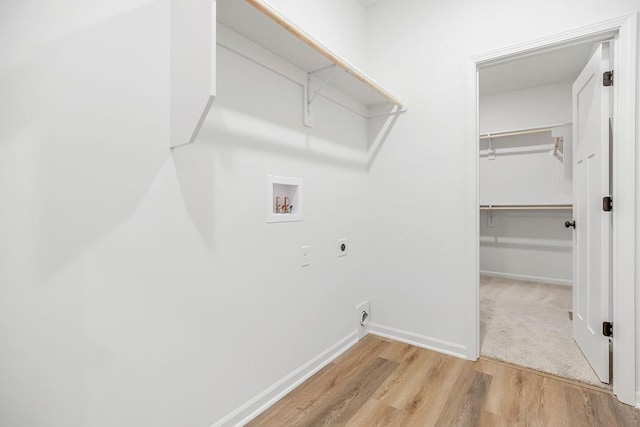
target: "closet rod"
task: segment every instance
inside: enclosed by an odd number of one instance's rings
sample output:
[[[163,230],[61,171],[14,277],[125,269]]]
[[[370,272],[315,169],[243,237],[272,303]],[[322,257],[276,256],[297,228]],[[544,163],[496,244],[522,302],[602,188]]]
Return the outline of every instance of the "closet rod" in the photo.
[[[263,0],[245,0],[250,4],[283,28],[333,63],[374,91],[386,98],[392,103],[402,108],[404,103],[373,81],[350,64],[338,56],[314,39],[308,35],[294,24],[284,17],[272,7]]]
[[[557,127],[563,126],[563,124],[557,124],[559,125],[544,126],[546,127],[531,128],[519,130],[507,131],[492,133],[480,134],[479,139],[481,140],[504,137],[522,135],[540,133],[549,132],[553,129]]]
[[[572,210],[574,205],[568,204],[550,204],[548,205],[480,205],[480,210],[487,210],[491,211],[504,210]]]

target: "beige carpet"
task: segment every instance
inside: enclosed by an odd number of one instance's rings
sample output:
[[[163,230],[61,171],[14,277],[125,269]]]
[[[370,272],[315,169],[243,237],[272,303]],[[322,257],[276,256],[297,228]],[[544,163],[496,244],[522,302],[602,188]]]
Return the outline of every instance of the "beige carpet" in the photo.
[[[608,387],[598,379],[572,337],[572,327],[568,312],[572,306],[571,287],[481,276],[480,283],[481,355],[490,358],[526,367],[594,385]]]

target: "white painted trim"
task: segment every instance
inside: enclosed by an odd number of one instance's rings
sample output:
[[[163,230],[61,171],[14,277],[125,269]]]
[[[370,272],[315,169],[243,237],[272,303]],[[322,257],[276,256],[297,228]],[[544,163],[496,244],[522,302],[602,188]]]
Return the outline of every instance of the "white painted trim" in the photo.
[[[537,282],[549,284],[567,286],[572,286],[573,284],[572,280],[546,277],[542,277],[527,275],[516,274],[481,270],[480,273],[482,275],[501,278],[519,280],[524,281]]]
[[[421,335],[414,333],[374,323],[369,323],[369,333],[378,336],[413,345],[422,348],[428,349],[460,358],[466,359],[466,353],[467,349],[464,345],[447,341],[440,339]]]
[[[470,58],[471,62],[481,67],[489,64],[494,65],[511,60],[530,56],[590,41],[594,42],[608,40],[616,36],[620,29],[624,26],[632,23],[631,20],[635,19],[635,14],[631,14],[598,23],[542,38],[475,55]]]
[[[223,25],[218,22],[217,27],[218,34],[217,41],[218,44],[239,55],[278,74],[303,87],[306,86],[307,72],[291,63],[286,61],[278,56]],[[367,119],[369,115],[368,107],[340,91],[330,86],[326,86],[318,96],[325,98]],[[323,82],[313,77],[318,85]]]
[[[477,360],[480,353],[479,284],[479,276],[480,272],[479,261],[480,238],[479,183],[479,159],[480,147],[478,143],[479,129],[479,90],[478,83],[479,79],[478,64],[470,58],[467,62],[467,79],[468,91],[467,114],[467,141],[473,141],[473,145],[469,145],[466,151],[466,159],[467,165],[465,169],[467,182],[466,189],[466,218],[465,225],[467,237],[467,252],[464,263],[467,271],[467,282],[470,287],[465,304],[464,317],[465,325],[468,325],[467,338],[468,345],[467,352],[467,358],[471,360]]]
[[[259,415],[283,397],[331,362],[358,342],[357,336],[357,332],[354,331],[344,338],[320,354],[245,403],[211,426],[212,427],[240,426],[244,425]]]
[[[478,70],[482,67],[587,41],[593,42],[616,38],[615,64],[617,80],[615,81],[616,99],[614,127],[614,200],[619,200],[614,208],[613,251],[613,285],[614,323],[617,329],[613,339],[614,352],[613,391],[621,402],[633,405],[637,403],[636,369],[638,356],[636,352],[636,331],[637,291],[636,270],[640,270],[640,260],[636,260],[637,248],[640,248],[640,218],[636,215],[640,210],[640,198],[636,195],[640,186],[640,161],[637,157],[638,132],[640,121],[638,114],[638,78],[637,37],[638,13],[629,15],[483,54],[469,58],[467,70],[467,168],[467,193],[466,238],[468,251],[464,262],[469,285],[465,307],[468,314],[468,358],[476,360],[479,352],[479,233],[478,160],[479,156],[477,138],[479,134],[478,117]]]
[[[637,222],[640,209],[636,204],[640,199],[637,195],[640,185],[639,179],[640,161],[637,157],[638,133],[640,126],[640,117],[638,113],[638,91],[637,36],[638,14],[627,17],[626,22],[620,25],[618,38],[615,43],[614,66],[619,72],[615,73],[618,77],[614,85],[615,95],[613,133],[614,137],[613,160],[613,199],[617,200],[613,214],[613,320],[615,332],[613,339],[613,391],[622,402],[633,405],[638,387],[636,370],[639,356],[636,352],[636,317],[638,312],[636,268],[640,268],[640,264],[636,266],[638,255],[638,234],[640,226]]]

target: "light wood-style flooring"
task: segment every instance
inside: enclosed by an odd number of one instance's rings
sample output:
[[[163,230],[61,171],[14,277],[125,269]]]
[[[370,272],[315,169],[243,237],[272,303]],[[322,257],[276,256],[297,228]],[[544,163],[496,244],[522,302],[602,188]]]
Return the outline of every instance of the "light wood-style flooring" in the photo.
[[[332,362],[251,422],[249,426],[485,426],[640,426],[640,411],[621,403],[608,391],[483,359],[473,362],[374,336],[370,334],[348,351]]]

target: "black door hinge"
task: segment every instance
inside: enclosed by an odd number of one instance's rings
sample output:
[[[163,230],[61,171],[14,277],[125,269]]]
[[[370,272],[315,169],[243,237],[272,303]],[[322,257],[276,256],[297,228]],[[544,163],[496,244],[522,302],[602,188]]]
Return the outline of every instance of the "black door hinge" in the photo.
[[[613,201],[611,196],[607,196],[602,198],[602,207],[603,211],[608,212],[612,211],[613,207]]]
[[[611,70],[603,73],[603,86],[613,86],[614,83],[613,78],[613,70]]]
[[[605,337],[612,337],[613,335],[613,326],[612,322],[604,321],[602,327],[602,332]]]

